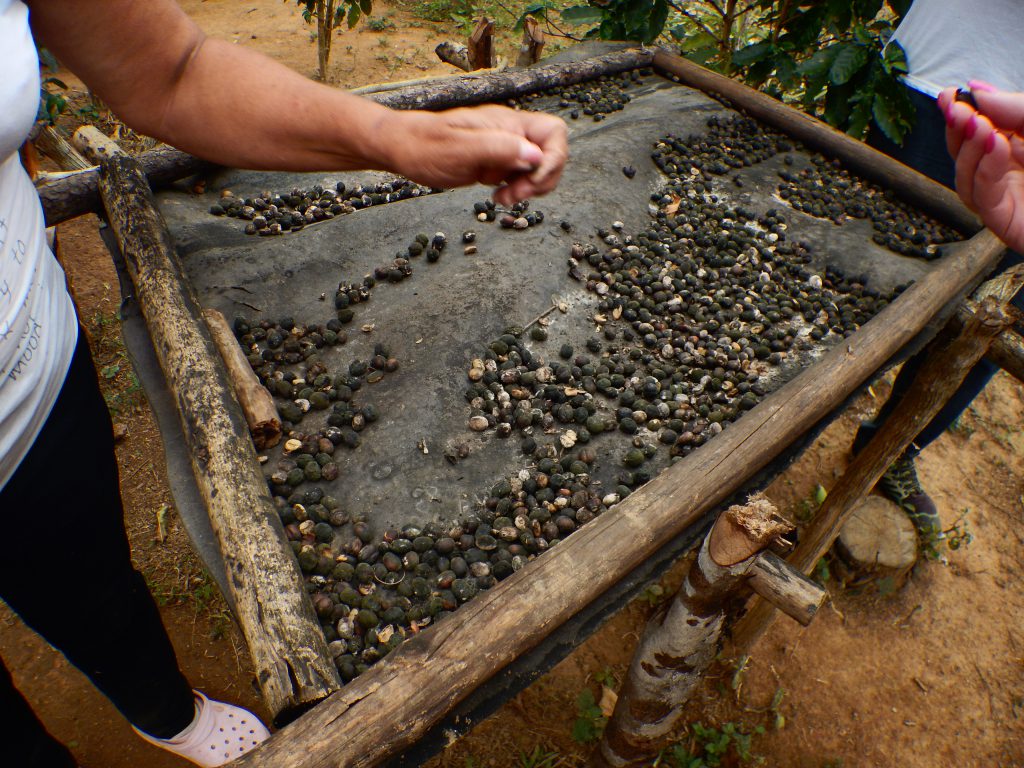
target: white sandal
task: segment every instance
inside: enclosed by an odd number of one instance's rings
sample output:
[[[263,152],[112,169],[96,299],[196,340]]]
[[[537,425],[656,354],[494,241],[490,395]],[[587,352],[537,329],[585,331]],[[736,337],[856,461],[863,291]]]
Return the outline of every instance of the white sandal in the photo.
[[[204,768],[214,768],[225,765],[247,753],[270,736],[270,732],[256,716],[243,708],[210,699],[198,691],[193,691],[196,698],[196,714],[192,723],[178,735],[169,739],[159,739],[133,728],[138,735],[146,741],[158,747],[171,752]]]

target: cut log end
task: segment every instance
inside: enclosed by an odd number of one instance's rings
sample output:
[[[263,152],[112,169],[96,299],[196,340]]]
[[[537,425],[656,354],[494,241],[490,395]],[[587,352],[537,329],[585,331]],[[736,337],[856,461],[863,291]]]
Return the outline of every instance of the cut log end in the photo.
[[[709,552],[713,561],[720,566],[731,566],[745,560],[762,549],[779,536],[791,530],[792,526],[780,517],[774,504],[761,494],[755,494],[743,505],[733,505],[722,514],[712,530],[709,545]]]
[[[857,502],[849,518],[842,528],[837,540],[836,550],[845,563],[861,574],[882,575],[907,572],[917,560],[918,540],[914,526],[904,510],[890,500],[877,495],[869,495]]]

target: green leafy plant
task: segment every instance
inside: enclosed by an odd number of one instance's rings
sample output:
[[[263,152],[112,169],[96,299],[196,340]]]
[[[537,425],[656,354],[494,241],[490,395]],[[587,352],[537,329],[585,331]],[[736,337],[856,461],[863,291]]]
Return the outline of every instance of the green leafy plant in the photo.
[[[537,745],[531,752],[520,751],[519,757],[518,768],[556,768],[564,764],[564,760],[557,751],[543,749],[541,746]]]
[[[66,111],[68,102],[61,91],[68,91],[68,85],[53,75],[59,70],[59,64],[51,52],[45,48],[38,48],[37,53],[41,66],[52,74],[41,80],[40,95],[40,102],[36,121],[47,121],[50,125],[54,125],[60,115]]]
[[[312,24],[315,20],[317,27],[316,37],[318,52],[318,73],[319,79],[326,81],[334,29],[345,23],[349,29],[354,28],[362,16],[369,16],[372,11],[372,0],[295,0],[302,10],[302,15],[307,24]]]
[[[820,585],[825,587],[832,577],[831,570],[828,558],[825,555],[816,562],[812,575],[812,579]]]
[[[415,7],[416,14],[427,21],[438,22],[454,21],[461,26],[465,27],[472,21],[474,14],[473,0],[422,0]]]
[[[67,98],[59,91],[67,91],[67,84],[55,77],[47,77],[41,81],[40,98],[40,103],[37,120],[46,121],[51,125],[55,124],[60,115],[67,110]]]
[[[380,16],[367,19],[366,26],[369,30],[376,32],[382,32],[391,29],[395,29],[394,23],[387,17]]]
[[[908,0],[694,0],[684,3],[677,0],[588,0],[587,4],[572,6],[561,11],[561,20],[568,24],[590,27],[584,37],[606,39],[629,39],[650,43],[666,32],[678,43],[682,55],[725,74],[740,74],[748,83],[776,97],[792,103],[861,139],[872,124],[899,145],[913,124],[914,110],[898,78],[907,72],[906,56],[898,44],[890,41],[894,26],[910,6]]]
[[[907,72],[906,57],[901,47],[890,39],[895,25],[907,3],[890,0],[868,0],[813,2],[776,2],[772,0],[759,0],[764,33],[760,38],[732,52],[730,66],[740,71],[749,83],[778,97],[795,101],[805,110],[858,138],[863,138],[872,124],[899,145],[913,125],[913,107],[898,78]]]
[[[743,724],[728,722],[719,727],[706,727],[698,722],[689,726],[690,738],[686,745],[680,744],[675,745],[668,750],[666,757],[673,762],[667,764],[679,768],[716,768],[727,765],[744,765],[759,762],[759,759],[752,754],[751,749],[753,736],[763,734],[765,730],[760,726],[751,729]]]
[[[649,44],[658,38],[664,29],[671,9],[678,7],[666,0],[590,0],[588,5],[572,6],[561,11],[560,18],[565,24],[593,26],[586,34],[586,38],[597,38],[607,40],[634,40]]]
[[[591,743],[601,738],[607,721],[591,690],[587,688],[582,691],[577,698],[577,717],[573,725],[572,732],[573,739],[580,743]]]

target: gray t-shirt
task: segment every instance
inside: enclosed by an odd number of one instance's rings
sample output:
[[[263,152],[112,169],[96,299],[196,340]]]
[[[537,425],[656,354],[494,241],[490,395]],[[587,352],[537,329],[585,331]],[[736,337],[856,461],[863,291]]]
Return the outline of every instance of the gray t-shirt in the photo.
[[[1024,89],[1024,0],[914,0],[911,8],[896,31],[894,37],[906,51],[910,73],[903,79],[910,87],[934,97],[947,86],[964,87],[968,80],[984,80],[1003,90],[1020,91]]]

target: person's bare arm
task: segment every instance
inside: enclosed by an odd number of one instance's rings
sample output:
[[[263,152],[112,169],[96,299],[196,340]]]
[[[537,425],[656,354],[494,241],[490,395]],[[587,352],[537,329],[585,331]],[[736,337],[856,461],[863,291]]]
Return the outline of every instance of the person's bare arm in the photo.
[[[509,182],[497,195],[504,202],[550,192],[558,182],[568,152],[564,122],[549,115],[515,111],[495,106],[439,112],[394,111],[370,101],[312,81],[246,48],[206,37],[173,0],[28,0],[35,37],[86,82],[129,126],[193,154],[227,165],[254,169],[307,170],[379,169],[397,172],[422,183],[444,187],[480,182],[494,185]]]

